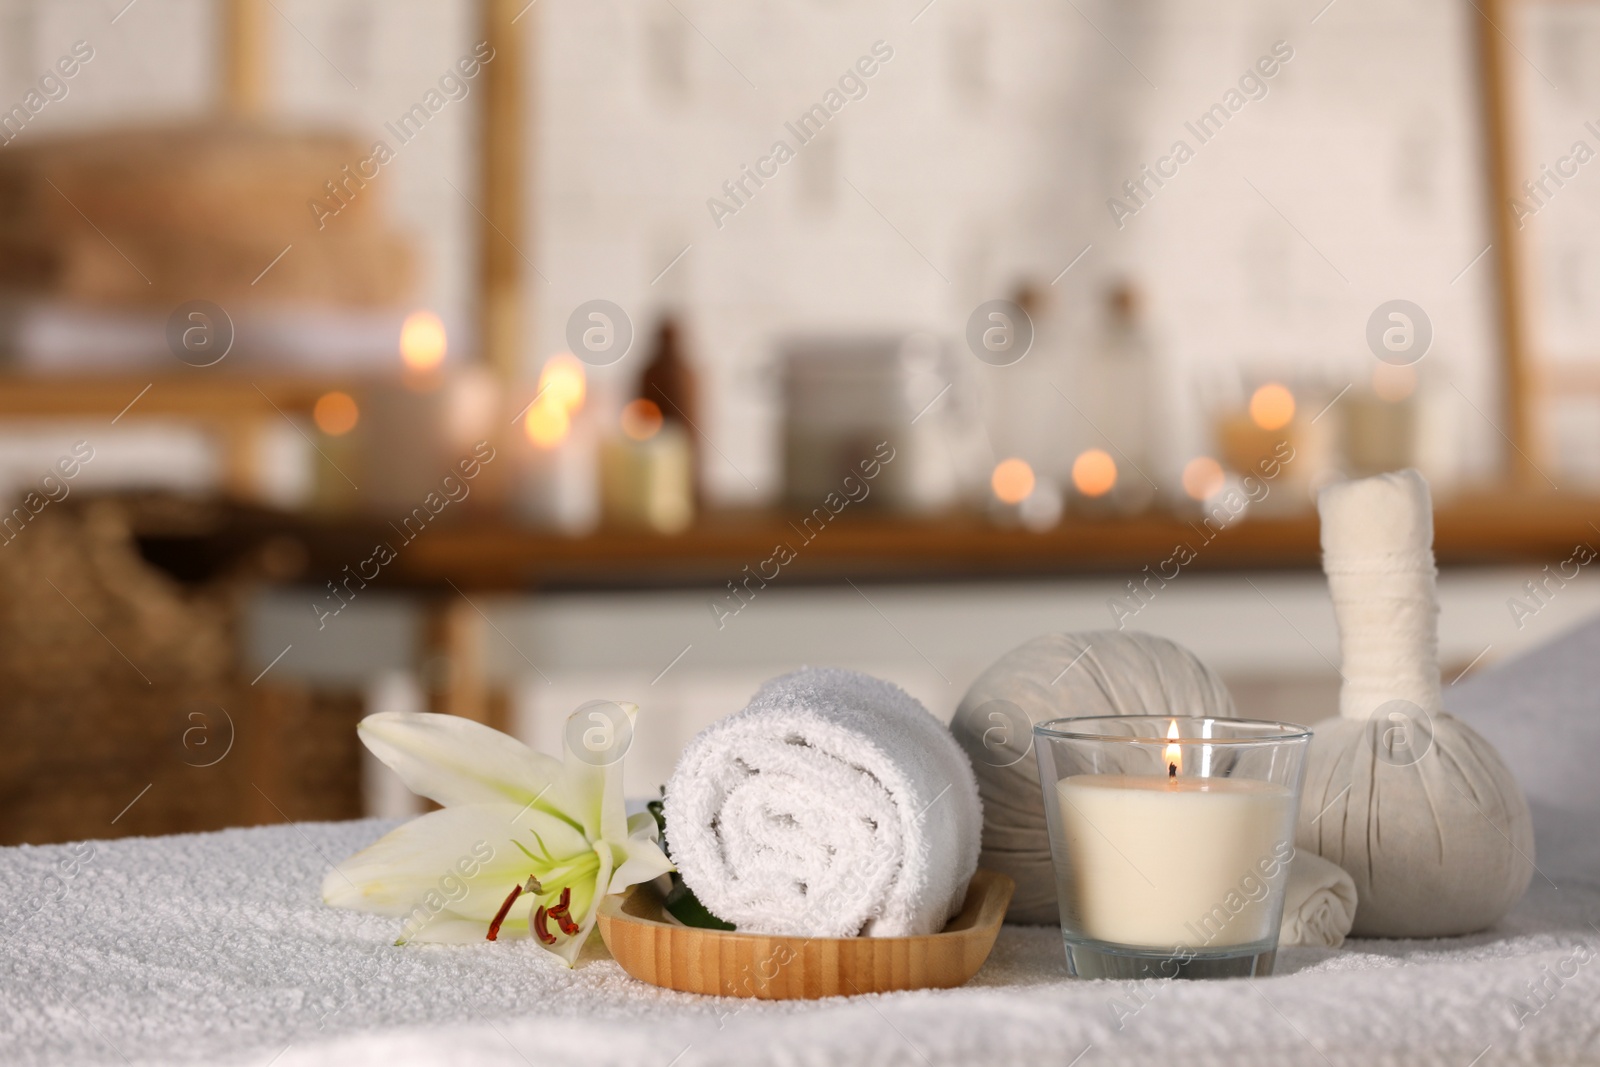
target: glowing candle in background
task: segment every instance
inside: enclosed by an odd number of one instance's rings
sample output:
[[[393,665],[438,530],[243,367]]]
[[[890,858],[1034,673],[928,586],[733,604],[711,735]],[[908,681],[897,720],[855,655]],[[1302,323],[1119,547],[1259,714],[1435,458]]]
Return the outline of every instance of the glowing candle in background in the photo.
[[[360,413],[357,403],[349,394],[341,391],[331,391],[318,398],[313,407],[313,420],[319,431],[333,437],[343,436],[355,428],[359,421]]]
[[[1226,475],[1220,463],[1210,456],[1196,456],[1187,463],[1182,474],[1182,485],[1186,496],[1195,501],[1204,501],[1222,489],[1225,483]]]
[[[1278,430],[1288,425],[1294,417],[1296,408],[1294,396],[1288,388],[1278,383],[1273,382],[1262,385],[1252,394],[1249,404],[1249,412],[1252,422],[1261,429],[1269,431]]]
[[[1014,505],[1022,503],[1034,490],[1036,483],[1036,478],[1031,466],[1024,460],[1014,457],[1003,460],[995,468],[991,477],[991,487],[996,498],[1003,504]]]
[[[408,315],[402,325],[399,346],[403,366],[409,371],[424,372],[438,369],[447,354],[448,346],[445,328],[441,319],[431,311],[419,310]]]
[[[550,397],[535,401],[530,407],[523,421],[525,435],[530,442],[539,449],[547,451],[558,447],[567,437],[571,428],[571,418],[566,407]]]
[[[536,395],[541,399],[558,404],[570,414],[579,411],[584,405],[587,395],[587,378],[583,363],[569,353],[563,352],[554,355],[547,360],[539,376]]]
[[[1336,435],[1332,433],[1336,420],[1326,418],[1314,423],[1303,415],[1302,400],[1287,384],[1269,380],[1251,391],[1242,411],[1235,409],[1219,414],[1216,423],[1216,442],[1223,468],[1231,475],[1214,496],[1221,494],[1224,511],[1217,514],[1215,527],[1225,526],[1248,510],[1251,514],[1287,514],[1306,510],[1312,506],[1311,488],[1315,478],[1326,473],[1332,463]],[[1216,502],[1207,500],[1208,514],[1216,512]],[[1315,415],[1316,407],[1306,406]]]
[[[1064,507],[1061,491],[1052,479],[1037,474],[1032,466],[1023,459],[1012,457],[998,463],[991,473],[990,486],[993,497],[990,508],[990,516],[1002,525],[1017,523],[1037,533],[1053,528],[1060,520]]]
[[[1085,497],[1093,499],[1102,497],[1111,492],[1118,482],[1117,464],[1111,455],[1103,449],[1091,448],[1077,456],[1072,467],[1072,477],[1074,488]]]
[[[541,369],[533,398],[519,421],[527,446],[521,449],[519,488],[514,495],[517,514],[531,524],[577,535],[592,529],[599,519],[598,471],[595,434],[591,419],[583,417],[589,387],[584,364],[567,352],[550,356]]]

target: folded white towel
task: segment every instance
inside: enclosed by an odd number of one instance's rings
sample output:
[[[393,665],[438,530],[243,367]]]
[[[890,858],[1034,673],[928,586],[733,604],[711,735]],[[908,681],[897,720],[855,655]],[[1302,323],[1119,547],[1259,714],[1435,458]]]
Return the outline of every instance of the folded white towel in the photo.
[[[978,862],[982,810],[971,765],[947,729],[902,689],[855,671],[807,668],[764,684],[747,708],[707,728],[687,745],[666,791],[667,846],[687,885],[710,911],[744,931],[776,935],[828,937],[917,935],[938,932],[959,909]]]
[[[1336,864],[1306,849],[1298,849],[1292,861],[1285,891],[1285,902],[1280,934],[1280,947],[1315,947],[1340,948],[1351,929],[1357,907],[1357,891],[1352,877]]]

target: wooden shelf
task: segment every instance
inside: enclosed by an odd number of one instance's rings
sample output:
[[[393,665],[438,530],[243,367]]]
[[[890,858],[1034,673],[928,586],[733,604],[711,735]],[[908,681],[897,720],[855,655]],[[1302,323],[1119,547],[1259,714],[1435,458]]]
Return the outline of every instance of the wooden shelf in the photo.
[[[1146,566],[1171,573],[1179,558],[1193,554],[1184,571],[1320,567],[1319,526],[1314,512],[1290,518],[1245,519],[1221,530],[1166,515],[1101,521],[1071,520],[1046,533],[1000,528],[968,515],[930,522],[845,513],[807,539],[790,523],[774,516],[713,516],[685,535],[661,538],[608,530],[579,540],[541,535],[500,525],[446,527],[430,531],[402,548],[394,564],[397,579],[419,584],[449,581],[482,589],[672,585],[734,582],[760,570],[771,576],[776,546],[792,549],[795,559],[780,568],[785,580],[818,581],[943,580],[1101,574],[1134,577]],[[1501,501],[1460,502],[1436,514],[1436,553],[1442,566],[1556,562],[1566,559],[1580,540],[1600,546],[1600,533],[1589,523],[1600,518],[1600,501],[1553,498],[1534,508],[1508,507]]]
[[[117,416],[127,408],[127,417],[178,416],[223,423],[241,416],[273,415],[274,407],[288,413],[309,412],[319,396],[338,385],[333,378],[231,376],[200,368],[150,375],[29,375],[12,373],[0,375],[0,417],[50,417]]]
[[[1072,518],[1045,534],[1000,528],[970,514],[919,520],[847,510],[808,538],[782,512],[710,514],[685,534],[669,537],[609,529],[576,539],[517,527],[494,515],[467,516],[428,528],[407,544],[381,519],[311,520],[225,509],[209,518],[185,523],[149,518],[139,524],[154,558],[184,559],[201,572],[226,568],[227,560],[269,542],[299,563],[284,579],[322,583],[369,558],[380,541],[394,546],[396,557],[374,582],[387,589],[504,591],[716,586],[762,571],[771,579],[777,545],[793,550],[794,559],[780,568],[782,583],[1015,579],[1091,574],[1134,579],[1147,566],[1171,574],[1179,545],[1194,555],[1184,572],[1320,567],[1318,524],[1314,512],[1286,518],[1245,518],[1222,530],[1167,515],[1100,521]],[[1436,511],[1435,552],[1442,566],[1557,564],[1582,541],[1600,548],[1600,498],[1506,495],[1457,499]]]

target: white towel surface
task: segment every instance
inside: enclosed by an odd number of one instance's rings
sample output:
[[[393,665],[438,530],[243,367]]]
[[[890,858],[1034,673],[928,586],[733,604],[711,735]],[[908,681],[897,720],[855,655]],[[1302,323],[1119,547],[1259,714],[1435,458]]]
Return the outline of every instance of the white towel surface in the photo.
[[[1305,849],[1298,849],[1293,859],[1285,891],[1285,902],[1280,933],[1280,947],[1299,946],[1329,948],[1339,948],[1350,932],[1356,912],[1357,892],[1352,877],[1335,864]]]
[[[1059,932],[1049,927],[1005,927],[987,964],[966,988],[804,1002],[758,1002],[672,993],[628,979],[596,940],[574,971],[542,958],[526,943],[393,946],[393,920],[322,906],[317,889],[331,863],[378,838],[393,823],[363,822],[285,826],[79,845],[0,849],[0,1062],[9,1067],[144,1067],[149,1064],[214,1064],[223,1067],[526,1067],[531,1064],[739,1065],[944,1067],[953,1064],[1067,1063],[1091,1046],[1079,1065],[1383,1067],[1399,1063],[1463,1067],[1492,1046],[1477,1067],[1600,1062],[1600,936],[1589,923],[1600,913],[1600,893],[1576,883],[1536,884],[1515,911],[1490,932],[1439,942],[1350,941],[1342,951],[1285,949],[1268,980],[1183,983],[1089,982],[1067,978]]]
[[[708,727],[688,744],[666,789],[667,846],[686,883],[712,912],[746,932],[819,937],[900,936],[938,932],[960,908],[978,859],[982,822],[977,786],[969,761],[949,732],[913,698],[889,682],[845,670],[806,668],[765,683],[746,708]]]

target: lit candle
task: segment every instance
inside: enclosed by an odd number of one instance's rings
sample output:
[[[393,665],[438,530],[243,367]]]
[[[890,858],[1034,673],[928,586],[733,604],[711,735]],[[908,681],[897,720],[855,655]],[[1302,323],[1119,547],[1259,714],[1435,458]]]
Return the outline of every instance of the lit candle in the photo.
[[[590,420],[582,414],[588,386],[582,362],[565,352],[549,358],[541,372],[535,397],[519,416],[529,447],[522,450],[516,506],[521,516],[533,524],[576,535],[589,531],[599,521],[598,469],[596,439]]]
[[[1282,886],[1291,854],[1297,797],[1289,787],[1255,779],[1207,776],[1210,752],[1203,746],[1201,776],[1184,775],[1184,748],[1173,720],[1163,752],[1166,773],[1160,775],[1076,774],[1056,781],[1062,842],[1071,869],[1062,886],[1063,923],[1098,942],[1170,951],[1179,946],[1206,951],[1233,946],[1253,946],[1276,940]]]

